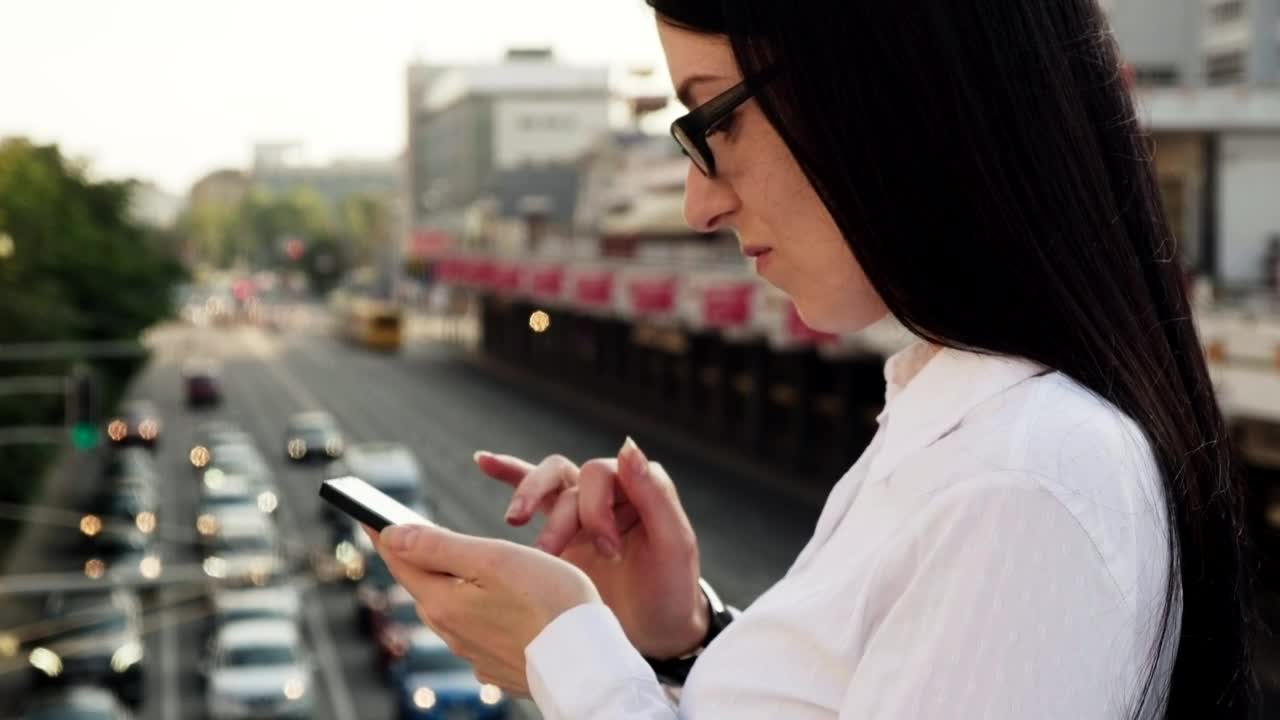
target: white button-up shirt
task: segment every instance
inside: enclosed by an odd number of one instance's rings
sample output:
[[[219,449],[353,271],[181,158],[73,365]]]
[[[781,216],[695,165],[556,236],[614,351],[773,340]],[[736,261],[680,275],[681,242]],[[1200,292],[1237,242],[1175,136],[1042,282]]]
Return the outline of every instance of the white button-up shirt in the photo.
[[[1093,720],[1128,717],[1151,664],[1165,592],[1168,556],[1163,490],[1150,447],[1137,425],[1111,405],[1069,378],[1026,360],[987,356],[917,343],[891,358],[886,367],[887,397],[878,432],[864,454],[833,488],[810,540],[786,575],[748,607],[699,657],[676,704],[666,693],[604,605],[582,605],[558,616],[526,649],[527,673],[533,697],[547,720],[788,720],[958,718]],[[1153,687],[1166,689],[1181,616],[1175,604],[1167,645]]]

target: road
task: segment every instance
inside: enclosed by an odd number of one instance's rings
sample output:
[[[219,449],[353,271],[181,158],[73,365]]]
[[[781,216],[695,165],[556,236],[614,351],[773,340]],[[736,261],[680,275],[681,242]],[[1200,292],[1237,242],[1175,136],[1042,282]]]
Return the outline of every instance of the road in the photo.
[[[283,433],[288,416],[300,410],[325,409],[338,419],[350,441],[399,441],[411,447],[421,463],[442,522],[460,531],[529,542],[536,528],[511,529],[501,520],[511,491],[477,472],[470,458],[480,448],[538,459],[557,451],[577,460],[616,454],[627,431],[546,403],[464,362],[453,348],[419,340],[392,356],[369,353],[334,341],[316,324],[308,331],[278,334],[247,326],[216,329],[170,326],[153,333],[154,360],[133,385],[130,396],[154,400],[167,423],[156,460],[164,476],[160,520],[171,544],[166,563],[175,565],[195,560],[193,523],[198,491],[186,459],[194,426],[207,419],[231,419],[253,435],[273,467],[282,497],[278,517],[282,537],[296,548],[323,548],[330,537],[318,522],[320,467],[292,467],[283,458]],[[635,439],[675,477],[701,543],[705,575],[735,604],[746,605],[785,570],[810,533],[818,508],[740,479],[722,467],[637,434]],[[393,714],[389,691],[375,671],[371,646],[354,628],[354,595],[346,585],[322,585],[300,576],[308,586],[304,629],[317,663],[317,718],[386,718]],[[142,718],[200,717],[204,697],[198,685],[200,589],[174,585],[161,590],[147,610],[147,698]],[[211,354],[222,361],[225,403],[215,410],[193,414],[182,403],[180,367],[186,357]],[[21,565],[41,570],[79,570],[82,560],[69,553],[60,541],[75,532],[64,528],[26,538]],[[83,496],[84,483],[67,481],[69,498]],[[539,717],[531,704],[521,703],[515,717]],[[21,672],[0,674],[0,695]]]
[[[168,326],[152,334],[155,356],[129,393],[156,401],[167,425],[156,459],[165,476],[161,511],[162,529],[173,542],[166,561],[172,566],[195,559],[193,523],[197,490],[186,460],[193,428],[202,421],[217,418],[235,421],[255,437],[272,466],[283,495],[278,518],[284,538],[297,548],[323,548],[329,537],[318,521],[320,469],[292,467],[283,461],[282,436],[288,415],[304,409],[324,409],[334,414],[352,442],[386,440],[402,442],[413,449],[423,467],[444,523],[461,531],[528,542],[536,529],[511,529],[502,520],[510,490],[475,471],[470,456],[479,448],[535,459],[557,451],[577,460],[614,454],[631,428],[540,399],[546,396],[483,372],[452,348],[417,337],[398,355],[377,355],[349,347],[329,338],[321,321],[302,331],[274,335],[253,327],[214,329]],[[791,493],[744,477],[699,454],[687,453],[640,433],[635,439],[674,476],[700,541],[705,574],[734,605],[745,606],[785,570],[810,533],[819,507]],[[371,646],[354,627],[354,597],[348,586],[319,584],[300,574],[307,587],[305,634],[317,660],[317,720],[392,717],[389,691],[375,671]],[[164,589],[149,604],[147,615],[147,700],[141,718],[199,718],[204,710],[196,670],[199,659],[200,589],[177,586]],[[48,524],[27,533],[10,563],[9,572],[79,570],[82,560],[68,549],[75,530]],[[215,411],[192,413],[182,405],[180,366],[192,355],[212,355],[223,361],[226,402]],[[88,494],[90,475],[72,455],[52,473],[58,502],[70,506]],[[20,692],[21,662],[0,658],[0,698]],[[0,629],[12,623],[18,604],[0,597]],[[537,711],[524,702],[514,717],[537,718]],[[1275,684],[1277,662],[1272,659],[1267,673]]]

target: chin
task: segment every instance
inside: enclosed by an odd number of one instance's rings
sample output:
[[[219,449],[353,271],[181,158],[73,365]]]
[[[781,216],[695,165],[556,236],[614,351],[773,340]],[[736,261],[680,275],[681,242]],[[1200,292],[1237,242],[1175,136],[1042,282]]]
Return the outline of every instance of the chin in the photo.
[[[798,298],[793,298],[799,316],[810,328],[822,332],[839,335],[853,334],[861,331],[883,319],[889,312],[880,302],[864,303],[854,301],[837,304],[806,302]]]

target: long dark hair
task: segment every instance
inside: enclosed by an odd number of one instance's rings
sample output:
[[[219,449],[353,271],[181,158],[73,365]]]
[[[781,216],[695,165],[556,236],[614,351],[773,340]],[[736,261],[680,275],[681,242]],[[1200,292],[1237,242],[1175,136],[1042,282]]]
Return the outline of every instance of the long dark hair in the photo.
[[[1160,628],[1182,602],[1180,638],[1160,632],[1142,688],[1135,689],[1133,717],[1244,718],[1255,712],[1250,640],[1254,617],[1250,567],[1245,557],[1244,493],[1192,319],[1178,255],[1155,184],[1148,138],[1141,129],[1108,24],[1095,0],[839,0],[784,3],[776,0],[646,0],[666,22],[697,32],[727,36],[744,77],[772,67],[777,73],[756,99],[822,197],[867,275],[898,320],[919,336],[950,347],[1030,358],[1066,374],[1119,408],[1143,428],[1162,472],[1169,519],[1169,576]],[[1157,660],[1167,644],[1178,643],[1170,687],[1156,682]]]

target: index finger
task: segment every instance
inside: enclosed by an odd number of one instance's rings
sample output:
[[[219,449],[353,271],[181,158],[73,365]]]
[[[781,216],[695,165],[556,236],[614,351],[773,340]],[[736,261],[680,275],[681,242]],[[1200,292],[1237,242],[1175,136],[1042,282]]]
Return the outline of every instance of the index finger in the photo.
[[[487,451],[478,451],[474,454],[473,459],[481,471],[492,478],[511,486],[516,487],[531,472],[535,469],[535,465],[514,456],[491,453]]]

